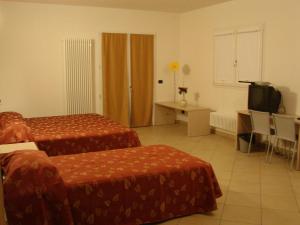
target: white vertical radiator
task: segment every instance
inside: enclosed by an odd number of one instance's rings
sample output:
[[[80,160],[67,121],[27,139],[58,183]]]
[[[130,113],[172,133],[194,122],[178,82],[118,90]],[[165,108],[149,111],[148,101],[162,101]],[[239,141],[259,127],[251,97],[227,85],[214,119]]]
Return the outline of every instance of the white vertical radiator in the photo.
[[[95,72],[94,41],[91,39],[82,38],[78,38],[74,39],[70,38],[63,41],[64,47],[64,75],[65,75],[66,111],[67,114],[77,114],[90,113],[95,112]]]

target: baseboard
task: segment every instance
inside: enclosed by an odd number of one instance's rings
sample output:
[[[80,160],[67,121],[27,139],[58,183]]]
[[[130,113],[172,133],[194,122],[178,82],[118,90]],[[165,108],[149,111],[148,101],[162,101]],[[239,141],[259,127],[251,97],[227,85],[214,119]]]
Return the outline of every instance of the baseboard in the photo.
[[[214,134],[228,138],[235,139],[235,135],[236,137],[235,133],[233,133],[229,131],[218,128],[216,128],[212,127],[211,129],[211,133]]]
[[[179,120],[175,120],[175,124],[180,124],[187,125],[187,121]]]

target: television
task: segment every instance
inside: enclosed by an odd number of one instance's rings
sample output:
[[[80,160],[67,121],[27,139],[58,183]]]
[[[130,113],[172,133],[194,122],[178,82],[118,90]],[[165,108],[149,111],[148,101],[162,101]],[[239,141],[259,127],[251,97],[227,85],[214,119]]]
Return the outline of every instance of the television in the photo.
[[[278,111],[279,106],[281,102],[281,93],[273,87],[269,85],[260,85],[255,83],[251,83],[249,86],[248,93],[248,109],[253,110],[266,112],[273,113],[277,113]]]

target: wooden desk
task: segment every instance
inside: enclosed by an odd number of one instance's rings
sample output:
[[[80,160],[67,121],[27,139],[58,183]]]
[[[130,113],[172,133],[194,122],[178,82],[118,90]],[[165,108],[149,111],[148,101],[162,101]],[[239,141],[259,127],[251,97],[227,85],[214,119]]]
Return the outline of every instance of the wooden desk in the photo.
[[[155,105],[155,125],[161,125],[174,124],[176,120],[176,111],[184,111],[187,115],[188,120],[187,123],[188,127],[187,132],[188,136],[195,136],[206,135],[210,134],[209,115],[211,109],[189,105],[182,107],[179,103],[169,102],[156,102]]]
[[[252,128],[251,127],[251,123],[250,114],[248,110],[239,110],[241,111],[237,111],[237,125],[235,141],[235,146],[236,150],[239,150],[239,134],[246,133],[251,133]],[[296,165],[296,170],[300,170],[300,145],[298,140],[298,145],[297,147],[298,151]],[[299,138],[300,136],[300,120],[296,119],[295,118],[296,132],[298,135]]]

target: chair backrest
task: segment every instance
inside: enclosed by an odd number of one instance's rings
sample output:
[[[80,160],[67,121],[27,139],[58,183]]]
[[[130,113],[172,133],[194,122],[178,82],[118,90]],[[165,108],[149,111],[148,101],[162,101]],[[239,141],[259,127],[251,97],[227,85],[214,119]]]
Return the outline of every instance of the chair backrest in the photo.
[[[277,114],[273,114],[273,120],[275,127],[275,133],[278,138],[286,140],[295,142],[296,140],[296,136],[295,117],[293,116],[283,115]]]
[[[252,127],[252,132],[258,133],[261,134],[270,135],[270,116],[268,112],[262,112],[258,111],[250,110],[251,123]]]

